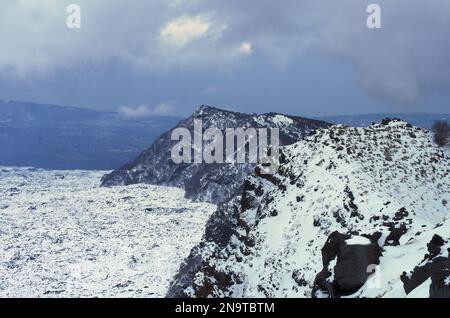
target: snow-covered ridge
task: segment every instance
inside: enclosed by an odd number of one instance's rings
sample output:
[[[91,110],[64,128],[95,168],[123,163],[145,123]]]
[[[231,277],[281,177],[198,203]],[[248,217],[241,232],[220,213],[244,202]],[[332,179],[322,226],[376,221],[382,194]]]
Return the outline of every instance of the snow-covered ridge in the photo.
[[[163,297],[183,258],[189,254],[189,250],[200,240],[204,224],[216,206],[202,203],[194,203],[184,198],[184,191],[180,189],[145,185],[135,185],[127,187],[99,188],[99,180],[105,171],[51,171],[29,168],[0,167],[0,297]]]
[[[259,175],[257,171],[245,181],[242,193],[220,207],[209,220],[202,242],[193,250],[171,285],[168,296],[219,297],[404,297],[416,294],[424,296],[449,295],[450,291],[443,282],[450,276],[447,250],[450,239],[450,159],[433,144],[429,133],[399,120],[386,120],[366,128],[353,128],[337,126],[321,130],[299,142],[282,148],[279,174],[272,176]],[[424,259],[433,264],[424,271],[418,270]],[[426,258],[430,251],[438,250],[434,256]]]
[[[249,163],[233,165],[227,164],[176,164],[172,161],[171,154],[172,147],[178,142],[171,140],[171,131],[169,131],[156,140],[154,144],[135,159],[115,171],[104,176],[102,180],[102,186],[110,186],[136,184],[142,183],[173,186],[185,189],[187,197],[197,201],[210,202],[217,204],[233,196],[239,189],[247,175],[253,171],[255,165]],[[187,128],[193,136],[195,119],[201,121],[204,129],[211,128],[217,128],[223,132],[228,128],[280,128],[280,145],[291,144],[307,135],[312,130],[330,126],[325,122],[298,117],[272,113],[260,115],[253,115],[225,110],[203,105],[198,108],[192,115],[178,124],[175,128]]]

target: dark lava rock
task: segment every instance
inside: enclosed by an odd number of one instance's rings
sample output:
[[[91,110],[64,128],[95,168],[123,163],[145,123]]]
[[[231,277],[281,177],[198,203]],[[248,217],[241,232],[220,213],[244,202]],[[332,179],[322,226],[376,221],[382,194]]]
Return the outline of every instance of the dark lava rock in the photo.
[[[407,231],[407,227],[405,223],[400,223],[402,224],[397,225],[394,223],[388,223],[390,233],[387,237],[385,241],[385,246],[396,246],[400,245],[400,239]]]
[[[441,256],[442,247],[445,243],[444,239],[438,235],[434,235],[431,241],[427,245],[428,251],[420,265],[416,266],[413,271],[409,274],[405,272],[400,276],[403,283],[405,292],[408,294],[411,292],[430,278],[432,282],[430,286],[430,298],[450,298],[450,258]]]
[[[345,242],[353,236],[349,234],[342,234],[336,231],[329,236],[322,250],[323,269],[316,277],[313,289],[313,297],[317,297],[319,290],[323,294],[327,294],[330,298],[335,298],[352,294],[362,287],[372,273],[368,271],[369,266],[375,264],[379,264],[379,259],[382,253],[382,250],[377,243],[380,233],[377,233],[371,236],[365,236],[372,242],[367,245],[349,245]],[[337,257],[336,267],[330,269],[329,265]]]

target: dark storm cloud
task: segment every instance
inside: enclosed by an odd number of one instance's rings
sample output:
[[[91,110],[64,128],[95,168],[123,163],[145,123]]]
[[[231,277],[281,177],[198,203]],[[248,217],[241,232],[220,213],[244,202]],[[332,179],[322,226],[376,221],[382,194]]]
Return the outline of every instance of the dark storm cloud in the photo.
[[[120,0],[74,1],[82,6],[83,21],[82,30],[74,31],[65,29],[65,6],[70,2],[51,0],[3,1],[0,5],[0,39],[3,47],[0,53],[0,69],[2,76],[46,76],[59,69],[75,70],[81,64],[101,65],[112,59],[116,59],[142,70],[161,72],[173,68],[231,70],[243,59],[251,59],[254,54],[264,54],[269,62],[286,69],[292,62],[303,58],[305,52],[314,52],[327,58],[346,63],[353,68],[355,80],[367,93],[376,98],[398,104],[413,104],[430,94],[450,91],[450,40],[450,2],[443,0],[372,0],[289,0],[279,1],[269,0],[247,1],[211,0],[124,1]],[[374,1],[382,7],[382,30],[369,30],[366,26],[366,6]]]

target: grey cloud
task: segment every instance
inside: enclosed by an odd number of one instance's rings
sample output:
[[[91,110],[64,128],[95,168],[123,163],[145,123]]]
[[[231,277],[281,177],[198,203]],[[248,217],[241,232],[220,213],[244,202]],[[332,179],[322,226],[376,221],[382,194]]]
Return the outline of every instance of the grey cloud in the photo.
[[[218,0],[209,2],[211,7],[216,7],[231,21],[228,35],[231,41],[243,36],[253,41],[255,50],[261,49],[276,62],[286,65],[291,59],[301,58],[301,54],[306,50],[316,50],[320,53],[350,64],[354,67],[356,81],[373,97],[400,105],[407,105],[419,102],[428,94],[438,92],[448,92],[450,85],[450,42],[448,38],[450,31],[450,2],[442,0],[425,1],[421,0],[380,0],[376,1],[346,0],[333,1],[327,0],[277,1],[263,0],[256,5],[253,1],[244,1],[233,7],[225,0]],[[366,26],[366,9],[369,4],[375,2],[381,6],[383,28],[379,30],[369,30]]]
[[[281,0],[238,1],[228,0],[173,0],[161,1],[77,0],[83,11],[83,28],[75,31],[65,29],[65,7],[70,1],[36,0],[22,0],[0,4],[0,20],[5,27],[0,28],[0,38],[2,45],[0,56],[0,70],[2,75],[17,74],[26,76],[30,73],[47,74],[58,68],[75,68],[80,63],[103,63],[111,59],[119,59],[138,69],[156,71],[172,67],[195,68],[206,68],[228,70],[242,59],[251,58],[248,54],[240,54],[240,45],[245,42],[251,43],[253,52],[265,54],[270,62],[286,68],[292,60],[301,58],[306,50],[347,63],[353,67],[356,81],[370,96],[399,105],[408,105],[420,102],[423,97],[436,92],[448,92],[450,87],[450,60],[448,35],[450,31],[450,2],[443,0],[426,1],[422,0]],[[182,17],[200,17],[210,24],[206,35],[186,37],[193,40],[187,44],[175,47],[166,46],[162,40],[160,30],[170,22]],[[366,6],[373,2],[380,4],[382,9],[383,30],[369,30],[366,26]]]

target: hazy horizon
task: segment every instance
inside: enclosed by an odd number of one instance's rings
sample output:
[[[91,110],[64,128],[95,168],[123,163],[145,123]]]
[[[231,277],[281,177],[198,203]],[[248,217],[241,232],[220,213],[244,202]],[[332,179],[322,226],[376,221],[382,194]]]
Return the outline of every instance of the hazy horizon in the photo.
[[[402,115],[400,114],[409,115],[450,115],[450,111],[446,112],[440,112],[414,111],[412,112],[378,112],[356,113],[331,114],[317,115],[310,115],[298,114],[283,112],[278,112],[282,114],[303,117],[319,118],[324,117],[340,117],[355,116],[378,115]],[[0,102],[10,103],[29,104],[27,105],[45,106],[69,108],[73,108],[94,111],[102,112],[109,113],[107,112],[116,113],[121,113],[121,109],[108,109],[71,105],[40,103],[31,101],[21,100],[8,100],[0,98]],[[148,117],[174,117],[181,118],[189,116],[191,113],[186,114],[149,114],[145,116],[137,116],[133,118],[138,119]],[[202,104],[196,105],[193,108],[194,111],[197,107],[203,106],[203,105],[231,111],[236,112],[241,112],[238,107],[223,107],[215,105],[206,104]],[[252,112],[250,113],[265,114],[258,112]],[[269,111],[272,112],[279,113],[276,111]]]

